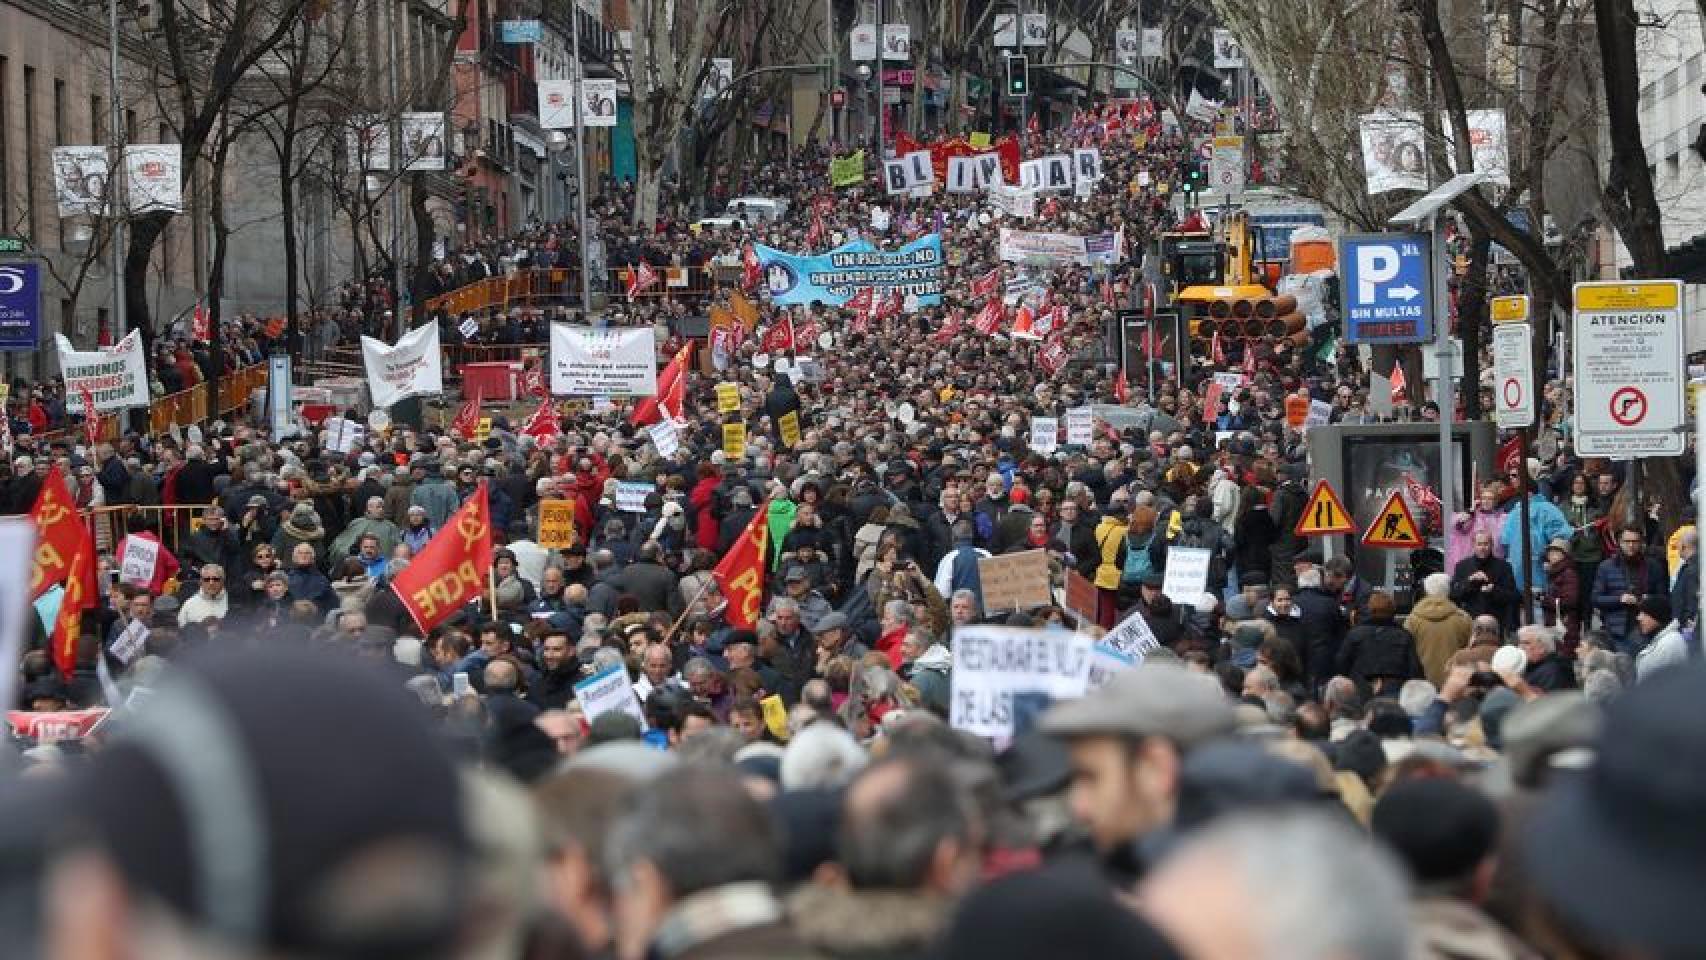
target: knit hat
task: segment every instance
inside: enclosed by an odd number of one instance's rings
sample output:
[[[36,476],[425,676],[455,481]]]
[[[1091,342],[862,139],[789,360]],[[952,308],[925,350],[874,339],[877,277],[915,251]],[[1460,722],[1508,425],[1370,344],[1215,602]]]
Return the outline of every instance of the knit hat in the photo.
[[[1499,815],[1491,800],[1474,788],[1450,779],[1424,778],[1402,781],[1389,788],[1374,807],[1371,825],[1373,833],[1398,854],[1418,883],[1448,882],[1467,877],[1495,848],[1499,830]]]
[[[1138,913],[1114,899],[1109,884],[1086,861],[1070,860],[1006,876],[975,891],[963,902],[948,926],[937,955],[944,960],[1017,960],[1038,957],[1120,957],[1129,960],[1173,960],[1181,955]]]
[[[1671,603],[1668,596],[1661,594],[1652,594],[1643,598],[1638,607],[1638,611],[1649,616],[1660,624],[1668,624],[1673,616]]]

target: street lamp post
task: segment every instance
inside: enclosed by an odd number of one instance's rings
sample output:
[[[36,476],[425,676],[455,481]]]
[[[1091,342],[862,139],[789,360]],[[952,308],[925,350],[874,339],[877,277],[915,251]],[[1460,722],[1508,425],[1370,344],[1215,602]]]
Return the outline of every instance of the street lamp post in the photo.
[[[112,342],[117,343],[126,332],[126,304],[124,298],[124,248],[125,221],[122,211],[125,199],[114,185],[121,182],[118,174],[123,168],[123,147],[127,133],[123,125],[123,111],[120,88],[120,42],[118,0],[108,0],[109,40],[108,75],[110,104],[108,142],[111,157],[107,179],[106,215],[110,218],[109,253],[112,306]]]
[[[575,110],[574,140],[575,146],[577,195],[576,200],[577,232],[579,244],[582,316],[584,322],[592,323],[592,317],[590,241],[587,214],[587,176],[584,131],[584,116],[585,100],[583,90],[584,83],[579,24],[580,14],[577,4],[570,4],[573,83]]]

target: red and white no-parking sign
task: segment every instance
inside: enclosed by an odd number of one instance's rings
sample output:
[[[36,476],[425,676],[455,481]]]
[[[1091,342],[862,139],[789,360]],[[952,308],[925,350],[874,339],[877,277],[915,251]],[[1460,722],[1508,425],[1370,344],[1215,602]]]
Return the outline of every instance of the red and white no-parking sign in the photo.
[[[1495,421],[1501,429],[1518,429],[1532,426],[1535,419],[1533,396],[1532,328],[1526,322],[1497,323],[1493,329],[1494,378],[1497,388],[1494,392]]]

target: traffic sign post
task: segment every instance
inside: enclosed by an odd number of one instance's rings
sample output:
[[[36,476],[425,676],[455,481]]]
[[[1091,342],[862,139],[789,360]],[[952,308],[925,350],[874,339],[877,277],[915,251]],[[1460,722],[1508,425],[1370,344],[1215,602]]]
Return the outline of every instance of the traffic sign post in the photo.
[[[1243,136],[1214,136],[1212,140],[1212,147],[1209,155],[1210,165],[1210,188],[1225,194],[1241,193],[1245,187],[1244,140]]]
[[[1680,455],[1684,451],[1686,435],[1682,284],[1676,280],[1576,283],[1573,330],[1575,399],[1574,431],[1576,453],[1584,456],[1639,457]]]
[[[1427,342],[1432,336],[1430,321],[1433,315],[1432,272],[1430,268],[1430,237],[1423,232],[1347,235],[1340,242],[1341,295],[1345,338],[1348,343],[1413,344]]]
[[[1525,322],[1506,322],[1496,324],[1493,329],[1494,395],[1495,421],[1501,429],[1525,429],[1534,425],[1535,417],[1532,327]]]
[[[1348,511],[1326,479],[1318,482],[1295,527],[1294,533],[1299,536],[1326,536],[1340,534],[1355,534],[1357,531]]]
[[[1414,517],[1399,491],[1395,490],[1364,532],[1360,542],[1363,546],[1394,549],[1416,549],[1426,545]]]

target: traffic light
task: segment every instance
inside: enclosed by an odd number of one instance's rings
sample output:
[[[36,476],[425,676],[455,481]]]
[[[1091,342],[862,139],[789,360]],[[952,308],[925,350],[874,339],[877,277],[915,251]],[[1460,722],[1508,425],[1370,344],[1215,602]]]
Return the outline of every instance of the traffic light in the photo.
[[[1028,66],[1028,57],[1024,55],[1011,56],[1006,59],[1007,79],[1007,93],[1010,98],[1024,98],[1028,96],[1029,87]]]
[[[1186,193],[1198,192],[1206,188],[1206,176],[1199,161],[1193,161],[1187,165],[1181,186],[1182,191]]]

